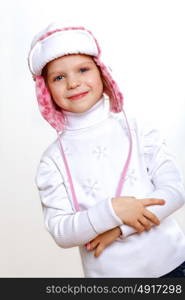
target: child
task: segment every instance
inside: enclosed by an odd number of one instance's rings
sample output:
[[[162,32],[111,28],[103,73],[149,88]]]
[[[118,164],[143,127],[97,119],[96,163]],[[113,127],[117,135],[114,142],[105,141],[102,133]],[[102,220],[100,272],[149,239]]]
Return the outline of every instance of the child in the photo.
[[[91,32],[82,27],[69,27],[61,28],[55,25],[51,25],[36,36],[32,43],[28,59],[30,70],[36,83],[36,92],[40,110],[43,116],[58,133],[58,139],[51,144],[43,154],[37,171],[36,182],[40,194],[46,227],[58,245],[64,248],[79,246],[85,277],[161,277],[175,269],[183,270],[183,263],[185,259],[185,236],[170,215],[184,204],[184,191],[182,182],[177,168],[157,130],[147,127],[140,128],[134,119],[127,119],[123,109],[123,97],[109,70],[100,59],[100,47]]]

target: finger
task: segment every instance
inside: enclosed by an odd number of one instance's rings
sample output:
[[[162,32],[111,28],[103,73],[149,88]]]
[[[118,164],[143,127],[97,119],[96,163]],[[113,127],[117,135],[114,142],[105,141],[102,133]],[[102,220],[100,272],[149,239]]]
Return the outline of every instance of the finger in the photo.
[[[156,225],[159,225],[160,224],[160,220],[156,217],[156,215],[149,211],[150,210],[144,209],[143,214],[143,215],[153,223]]]
[[[94,255],[96,257],[97,257],[103,252],[104,248],[101,244],[99,244],[96,249]]]
[[[145,229],[143,225],[138,221],[136,221],[133,226],[138,233],[140,233],[144,231]]]
[[[148,231],[151,227],[151,224],[147,218],[143,216],[144,217],[142,217],[138,220],[142,225],[145,229],[146,230]]]
[[[162,199],[151,198],[147,198],[145,199],[141,199],[141,201],[144,206],[157,205],[164,205],[165,203],[166,202]]]
[[[88,249],[89,251],[94,250],[97,246],[99,242],[98,239],[95,239],[89,243]]]
[[[90,247],[90,242],[89,242],[85,244],[86,249],[89,251],[91,246]]]

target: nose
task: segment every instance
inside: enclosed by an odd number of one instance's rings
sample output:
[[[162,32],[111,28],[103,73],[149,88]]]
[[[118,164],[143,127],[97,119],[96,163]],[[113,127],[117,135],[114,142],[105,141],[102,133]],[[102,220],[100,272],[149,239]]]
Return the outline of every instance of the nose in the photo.
[[[79,78],[76,76],[71,76],[67,78],[67,85],[68,89],[73,89],[79,86],[80,86],[81,83],[80,82]]]

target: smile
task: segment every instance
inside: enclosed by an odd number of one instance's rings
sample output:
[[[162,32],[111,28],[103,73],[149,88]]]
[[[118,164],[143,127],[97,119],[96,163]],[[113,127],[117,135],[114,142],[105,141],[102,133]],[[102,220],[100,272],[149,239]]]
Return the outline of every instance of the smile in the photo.
[[[73,96],[69,97],[67,98],[72,101],[81,99],[81,98],[85,97],[88,93],[89,92],[85,92],[83,93],[77,94]]]

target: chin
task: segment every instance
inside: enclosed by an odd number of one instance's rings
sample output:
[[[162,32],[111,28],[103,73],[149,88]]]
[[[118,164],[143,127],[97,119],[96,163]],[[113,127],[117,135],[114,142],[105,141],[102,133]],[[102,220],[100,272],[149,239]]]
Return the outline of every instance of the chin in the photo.
[[[88,110],[98,102],[97,100],[96,102],[90,103],[81,103],[81,106],[80,104],[74,108],[73,112],[80,113],[82,113]]]
[[[86,106],[82,108],[77,108],[73,111],[77,113],[82,113],[90,109],[93,105],[89,105],[91,106]]]

